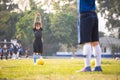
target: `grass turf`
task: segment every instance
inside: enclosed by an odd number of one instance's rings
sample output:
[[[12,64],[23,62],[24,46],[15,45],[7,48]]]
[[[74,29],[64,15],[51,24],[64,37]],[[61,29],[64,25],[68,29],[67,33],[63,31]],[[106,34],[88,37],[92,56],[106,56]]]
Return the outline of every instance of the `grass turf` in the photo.
[[[83,60],[82,58],[78,59],[44,59],[45,63],[44,65],[33,65],[33,60],[31,59],[25,59],[15,60],[11,60],[3,61],[5,60],[0,60],[0,80],[120,80],[120,60],[108,59],[102,59],[102,64],[103,72],[86,72],[76,73],[76,70],[82,69],[84,65]],[[94,67],[92,66],[91,66],[92,68]]]

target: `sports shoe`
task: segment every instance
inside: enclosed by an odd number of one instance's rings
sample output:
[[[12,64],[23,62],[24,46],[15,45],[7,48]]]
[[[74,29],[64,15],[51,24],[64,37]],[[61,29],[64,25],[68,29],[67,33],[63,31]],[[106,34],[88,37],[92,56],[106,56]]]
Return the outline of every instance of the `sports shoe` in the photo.
[[[75,72],[91,72],[91,67],[89,66],[84,68],[81,70]]]
[[[97,66],[91,71],[102,71],[102,70],[101,66]]]

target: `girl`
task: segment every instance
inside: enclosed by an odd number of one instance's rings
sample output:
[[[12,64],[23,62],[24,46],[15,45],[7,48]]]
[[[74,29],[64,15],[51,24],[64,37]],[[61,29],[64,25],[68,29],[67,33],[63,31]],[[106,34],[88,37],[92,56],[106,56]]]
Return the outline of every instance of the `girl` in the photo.
[[[41,53],[42,55],[43,50],[42,37],[42,25],[40,12],[39,14],[38,12],[35,16],[34,21],[33,30],[35,38],[33,45],[33,53],[34,51],[33,56],[34,60],[34,64],[36,64],[36,59],[38,58],[42,58]],[[37,17],[39,20],[40,21],[36,21]]]

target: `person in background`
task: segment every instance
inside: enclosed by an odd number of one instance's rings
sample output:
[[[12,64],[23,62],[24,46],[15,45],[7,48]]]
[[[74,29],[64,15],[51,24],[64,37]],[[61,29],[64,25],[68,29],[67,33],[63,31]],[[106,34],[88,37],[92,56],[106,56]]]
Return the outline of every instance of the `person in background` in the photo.
[[[8,58],[8,52],[9,54],[8,49],[6,45],[4,45],[3,50],[3,56],[5,56],[6,61]]]
[[[27,48],[25,51],[25,57],[28,58],[28,54],[30,54],[30,48]]]
[[[0,46],[0,57],[1,61],[3,57],[3,49],[1,45]]]
[[[37,58],[41,58],[42,56],[43,49],[42,36],[42,32],[43,28],[42,30],[42,24],[41,17],[40,13],[37,13],[35,16],[33,28],[33,30],[35,38],[33,45],[33,54],[34,64],[36,64],[36,60]],[[39,18],[39,21],[36,21],[37,18]]]
[[[10,59],[12,58],[14,50],[14,48],[13,44],[11,44],[9,49]]]

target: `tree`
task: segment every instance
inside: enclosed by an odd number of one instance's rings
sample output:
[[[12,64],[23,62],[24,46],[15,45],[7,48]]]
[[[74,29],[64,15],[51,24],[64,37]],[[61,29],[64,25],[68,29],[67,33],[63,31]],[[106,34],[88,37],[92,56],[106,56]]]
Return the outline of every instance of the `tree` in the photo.
[[[105,32],[104,34],[104,32],[99,32],[99,37],[104,37]]]
[[[119,35],[120,35],[120,17],[119,19],[120,15],[120,6],[119,8],[120,4],[119,0],[97,0],[99,4],[99,12],[102,13],[100,14],[104,16],[104,17],[107,21],[106,25],[109,31],[113,31],[114,29],[118,29],[118,35]],[[119,36],[118,36],[119,38],[120,38]]]
[[[19,14],[20,15],[20,19],[19,20],[16,24],[16,31],[15,35],[17,38],[18,39],[22,42],[24,47],[28,47],[32,48],[32,44],[30,43],[33,43],[34,37],[34,35],[32,29],[33,29],[34,17],[37,12],[40,12],[42,15],[43,11],[42,9],[37,9],[37,8],[34,2],[32,1],[34,0],[30,0],[31,10],[28,11],[27,9],[26,11]]]
[[[77,24],[76,26],[77,21],[76,17],[72,14],[67,14],[62,12],[58,14],[54,14],[54,16],[52,16],[51,20],[51,24],[50,28],[51,32],[52,33],[54,38],[52,38],[53,40],[53,42],[64,43],[62,44],[67,43],[68,45],[73,44],[75,44],[77,40]]]
[[[46,3],[43,4],[41,3],[37,5],[36,4],[36,3],[32,1],[34,0],[30,0],[30,2],[31,10],[29,11],[25,11],[19,20],[16,25],[16,29],[17,29],[16,35],[18,38],[18,39],[22,40],[23,43],[24,41],[24,45],[26,44],[27,46],[27,44],[32,47],[32,44],[34,39],[32,30],[34,15],[37,13],[35,12],[40,12],[42,16],[43,28],[43,35],[44,43],[43,41],[45,51],[43,52],[50,55],[53,53],[54,53],[59,50],[60,46],[59,48],[59,43],[63,44],[67,44],[70,48],[70,46],[75,46],[77,42],[77,11],[75,7],[76,6],[75,4],[71,4],[71,5],[68,3],[62,6],[59,6],[59,2],[55,2],[54,0],[51,0],[51,4],[49,5],[53,5],[53,9],[55,12],[56,13],[49,12],[51,13],[46,13],[45,14],[46,10],[42,9],[42,6],[46,5],[50,6]]]
[[[0,2],[0,11],[9,11],[9,12],[15,9],[15,8],[18,9],[18,5],[13,3],[13,1],[11,0],[0,0],[1,4]]]
[[[0,14],[0,35],[1,39],[2,39],[6,38],[6,34],[8,31],[9,26],[6,24],[8,21],[10,17],[9,13],[6,11],[1,11]],[[7,15],[7,16],[6,17],[6,15]]]
[[[33,39],[32,30],[33,25],[33,21],[34,17],[33,18],[34,13],[29,13],[29,11],[25,12],[25,13],[21,15],[21,17],[17,23],[16,24],[16,34],[15,34],[17,38],[18,39],[24,43],[24,46],[31,43]]]
[[[7,38],[5,39],[10,39],[13,35],[14,37],[15,31],[15,24],[17,20],[17,14],[15,13],[10,12],[12,11],[17,8],[19,8],[16,6],[18,5],[11,2],[13,1],[9,0],[0,0],[1,4],[0,2],[0,38],[1,40]]]

